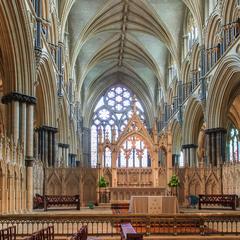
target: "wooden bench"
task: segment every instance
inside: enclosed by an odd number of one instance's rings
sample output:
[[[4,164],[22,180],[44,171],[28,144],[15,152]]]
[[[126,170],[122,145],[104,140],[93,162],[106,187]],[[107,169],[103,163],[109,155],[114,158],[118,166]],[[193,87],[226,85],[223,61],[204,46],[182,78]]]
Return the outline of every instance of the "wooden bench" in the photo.
[[[215,205],[226,206],[230,207],[234,210],[236,210],[238,200],[238,196],[234,194],[230,195],[226,194],[222,195],[218,195],[216,194],[214,195],[199,195],[199,209],[202,209],[202,206],[203,204],[208,205]]]
[[[79,210],[80,210],[80,199],[79,195],[67,196],[69,195],[45,195],[44,200],[44,210],[47,211],[47,208],[51,206],[66,206],[76,205],[76,209]]]
[[[141,233],[137,233],[131,224],[132,223],[121,223],[120,226],[121,240],[142,240],[143,238],[143,234]]]
[[[54,240],[54,228],[53,226],[49,226],[49,227],[42,229],[32,234],[31,236],[24,238],[24,240]]]
[[[0,240],[16,240],[16,226],[13,226],[3,229],[0,230]]]

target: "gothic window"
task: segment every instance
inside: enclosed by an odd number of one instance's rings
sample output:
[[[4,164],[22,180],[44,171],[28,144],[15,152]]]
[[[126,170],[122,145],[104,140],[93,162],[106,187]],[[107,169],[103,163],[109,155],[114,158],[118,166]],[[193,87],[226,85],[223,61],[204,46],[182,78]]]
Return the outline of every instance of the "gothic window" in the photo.
[[[239,161],[240,157],[240,151],[239,153],[240,147],[240,138],[239,130],[232,124],[231,124],[228,130],[227,143],[227,160],[230,161]]]
[[[196,24],[194,19],[191,13],[192,12],[188,12],[186,19],[185,26],[185,35],[184,39],[185,45],[185,55],[190,51],[195,41],[197,41],[198,37],[198,32]]]
[[[98,132],[100,128],[102,131],[102,141],[107,139],[112,140],[112,129],[115,129],[117,139],[120,134],[125,128],[132,113],[132,109],[131,106],[133,94],[130,90],[125,87],[121,85],[115,85],[108,90],[100,99],[97,104],[95,108],[92,120],[91,133],[91,165],[96,167],[98,156]],[[101,163],[102,166],[109,167],[111,166],[111,152],[108,147],[104,152],[103,158],[103,163]],[[136,98],[136,103],[137,113],[142,121],[145,122],[145,116],[143,108],[140,102]],[[123,153],[118,156],[118,161],[117,166],[125,167],[127,162]],[[132,167],[134,155],[130,155],[131,160],[129,160]],[[144,152],[143,156],[147,155]]]

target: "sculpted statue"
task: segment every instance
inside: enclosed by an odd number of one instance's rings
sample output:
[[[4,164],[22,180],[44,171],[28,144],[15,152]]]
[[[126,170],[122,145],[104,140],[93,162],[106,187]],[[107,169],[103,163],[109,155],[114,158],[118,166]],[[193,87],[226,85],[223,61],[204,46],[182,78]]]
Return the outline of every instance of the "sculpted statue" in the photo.
[[[198,137],[198,145],[197,152],[198,160],[199,162],[203,162],[204,161],[205,151],[205,133],[206,125],[204,122],[200,130]]]

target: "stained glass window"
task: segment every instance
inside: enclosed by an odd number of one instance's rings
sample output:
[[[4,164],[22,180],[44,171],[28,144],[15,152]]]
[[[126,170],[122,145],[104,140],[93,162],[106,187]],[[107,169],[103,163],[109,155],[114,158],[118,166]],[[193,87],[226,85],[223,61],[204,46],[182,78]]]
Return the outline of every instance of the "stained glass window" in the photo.
[[[115,85],[108,90],[100,99],[97,104],[94,111],[91,130],[91,166],[97,166],[98,152],[97,148],[98,144],[98,130],[101,128],[104,141],[107,137],[110,141],[112,140],[111,131],[114,127],[116,131],[116,139],[125,128],[132,113],[131,105],[133,96],[134,95],[130,90],[125,87],[121,85]],[[140,166],[140,162],[136,156],[140,156],[141,154],[140,150],[144,148],[144,144],[141,140],[136,141],[137,146],[131,153],[128,162],[123,154],[119,154],[118,158],[117,167],[126,167],[127,162],[129,167],[136,167]],[[111,167],[111,150],[107,148],[104,152],[103,161],[102,165],[106,167]],[[139,100],[136,98],[136,105],[137,113],[142,121],[145,122],[145,117],[144,110]],[[142,156],[142,165],[147,167],[148,158],[148,154],[143,151]],[[130,144],[130,141],[126,141],[126,144]]]
[[[239,136],[240,138],[239,131],[233,124],[231,124],[228,130],[227,143],[227,160],[230,161],[239,161],[240,157],[240,151],[239,153],[240,147],[240,141]]]

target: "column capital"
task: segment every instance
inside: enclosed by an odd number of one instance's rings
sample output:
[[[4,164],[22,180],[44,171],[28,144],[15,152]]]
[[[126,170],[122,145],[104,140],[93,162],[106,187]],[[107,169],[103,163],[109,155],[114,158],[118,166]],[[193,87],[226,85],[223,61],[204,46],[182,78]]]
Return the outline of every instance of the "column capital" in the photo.
[[[62,148],[69,148],[69,144],[62,143],[58,143],[58,146]]]
[[[16,92],[12,92],[10,93],[9,93],[3,96],[1,100],[3,104],[10,103],[8,102],[17,101],[23,103],[34,104],[35,106],[36,102],[36,98],[32,96],[27,95],[20,93]]]
[[[195,148],[199,147],[198,146],[197,144],[184,144],[183,146],[182,144],[182,149]]]
[[[68,153],[74,157],[78,156],[77,155],[77,154],[72,153]]]
[[[26,156],[25,161],[25,166],[28,167],[32,167],[33,165],[34,160],[35,162],[35,158],[33,157]]]
[[[64,47],[64,43],[60,41],[58,43],[59,48],[60,47]]]
[[[209,129],[206,129],[205,132],[206,134],[219,133],[225,133],[223,134],[227,133],[227,130],[224,128],[213,128]]]
[[[41,131],[42,130],[51,132],[56,133],[58,132],[58,129],[54,127],[43,125],[35,129],[37,131]]]

